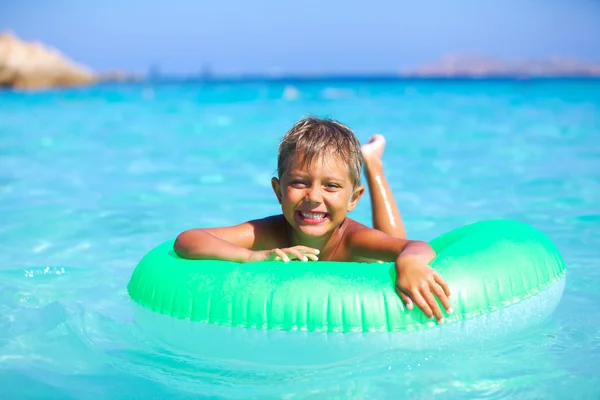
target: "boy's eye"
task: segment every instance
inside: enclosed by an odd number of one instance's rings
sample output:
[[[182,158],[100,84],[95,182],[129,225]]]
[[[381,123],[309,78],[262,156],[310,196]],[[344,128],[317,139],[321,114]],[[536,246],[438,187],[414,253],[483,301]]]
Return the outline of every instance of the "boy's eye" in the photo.
[[[292,186],[297,187],[304,187],[306,186],[306,182],[301,180],[292,180],[291,183]]]
[[[328,187],[326,188],[333,189],[338,189],[341,187],[337,184],[334,183],[330,183],[326,185]]]

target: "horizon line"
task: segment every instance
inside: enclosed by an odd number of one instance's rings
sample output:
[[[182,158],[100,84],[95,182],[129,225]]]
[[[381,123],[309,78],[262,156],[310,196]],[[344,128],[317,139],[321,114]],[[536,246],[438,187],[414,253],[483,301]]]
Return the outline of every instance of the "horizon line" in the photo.
[[[146,76],[136,76],[112,77],[108,75],[100,79],[99,83],[137,83],[224,83],[247,82],[269,82],[273,83],[314,82],[327,81],[346,82],[365,81],[374,82],[379,81],[383,82],[388,81],[508,81],[573,80],[600,80],[600,75],[586,74],[527,75],[523,74],[484,74],[480,75],[466,74],[444,75],[408,75],[389,73],[355,73],[351,74],[337,73],[330,73],[326,74],[291,74],[287,75],[251,74],[213,75],[209,76],[178,74],[166,74],[152,77]]]

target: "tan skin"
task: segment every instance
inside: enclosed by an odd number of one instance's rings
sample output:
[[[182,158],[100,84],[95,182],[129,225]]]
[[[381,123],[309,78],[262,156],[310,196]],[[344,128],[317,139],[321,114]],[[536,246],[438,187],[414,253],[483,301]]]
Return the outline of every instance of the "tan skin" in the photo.
[[[347,217],[347,213],[354,209],[364,192],[364,186],[354,186],[351,181],[347,164],[335,157],[321,157],[304,166],[300,165],[295,156],[290,160],[288,170],[278,179],[272,178],[272,187],[282,208],[282,214],[227,227],[187,230],[177,237],[174,248],[181,257],[197,259],[218,259],[239,262],[255,262],[269,260],[282,260],[286,262],[292,259],[360,262],[377,260],[395,262],[397,276],[395,290],[410,310],[414,303],[429,317],[443,323],[443,313],[435,298],[438,298],[447,312],[452,313],[448,298],[450,292],[447,284],[439,274],[427,264],[436,256],[428,242],[407,240],[400,214],[383,172],[382,157],[386,139],[377,134],[361,149],[365,164],[365,174],[370,188],[374,228],[370,228]]]

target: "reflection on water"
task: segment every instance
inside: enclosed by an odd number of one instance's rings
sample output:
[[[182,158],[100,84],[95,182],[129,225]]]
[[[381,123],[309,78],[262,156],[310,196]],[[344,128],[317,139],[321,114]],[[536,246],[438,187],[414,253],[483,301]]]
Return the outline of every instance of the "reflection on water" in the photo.
[[[0,376],[2,398],[266,398],[597,398],[600,394],[600,332],[594,317],[600,310],[598,258],[600,201],[600,92],[599,83],[562,81],[531,83],[485,82],[303,83],[293,85],[300,95],[292,101],[284,99],[285,84],[217,84],[146,87],[133,85],[34,94],[1,93],[0,100]],[[488,218],[512,218],[534,225],[556,242],[569,268],[564,296],[549,320],[514,337],[449,346],[430,346],[430,350],[407,348],[386,349],[325,366],[284,369],[201,357],[156,340],[138,324],[125,288],[136,262],[151,248],[190,227],[231,224],[279,211],[268,181],[276,169],[276,149],[279,139],[296,120],[306,114],[330,115],[350,125],[365,142],[374,131],[384,133],[389,141],[383,161],[411,238],[428,239],[461,225]],[[363,223],[371,223],[367,193],[352,216]]]

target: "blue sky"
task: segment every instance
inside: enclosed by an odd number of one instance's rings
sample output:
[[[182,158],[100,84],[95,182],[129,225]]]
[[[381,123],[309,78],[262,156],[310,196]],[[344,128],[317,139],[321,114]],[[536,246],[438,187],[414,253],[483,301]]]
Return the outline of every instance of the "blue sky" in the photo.
[[[70,57],[99,71],[116,70],[146,72],[151,64],[157,64],[164,73],[195,74],[206,63],[217,73],[392,73],[404,68],[434,61],[447,54],[476,53],[509,60],[522,59],[572,58],[590,62],[600,62],[600,0],[440,0],[402,1],[305,0],[294,2],[279,0],[220,0],[216,1],[190,0],[155,1],[149,0],[106,0],[93,2],[81,0],[0,0],[0,30],[11,30],[24,39],[42,41],[59,49]]]

